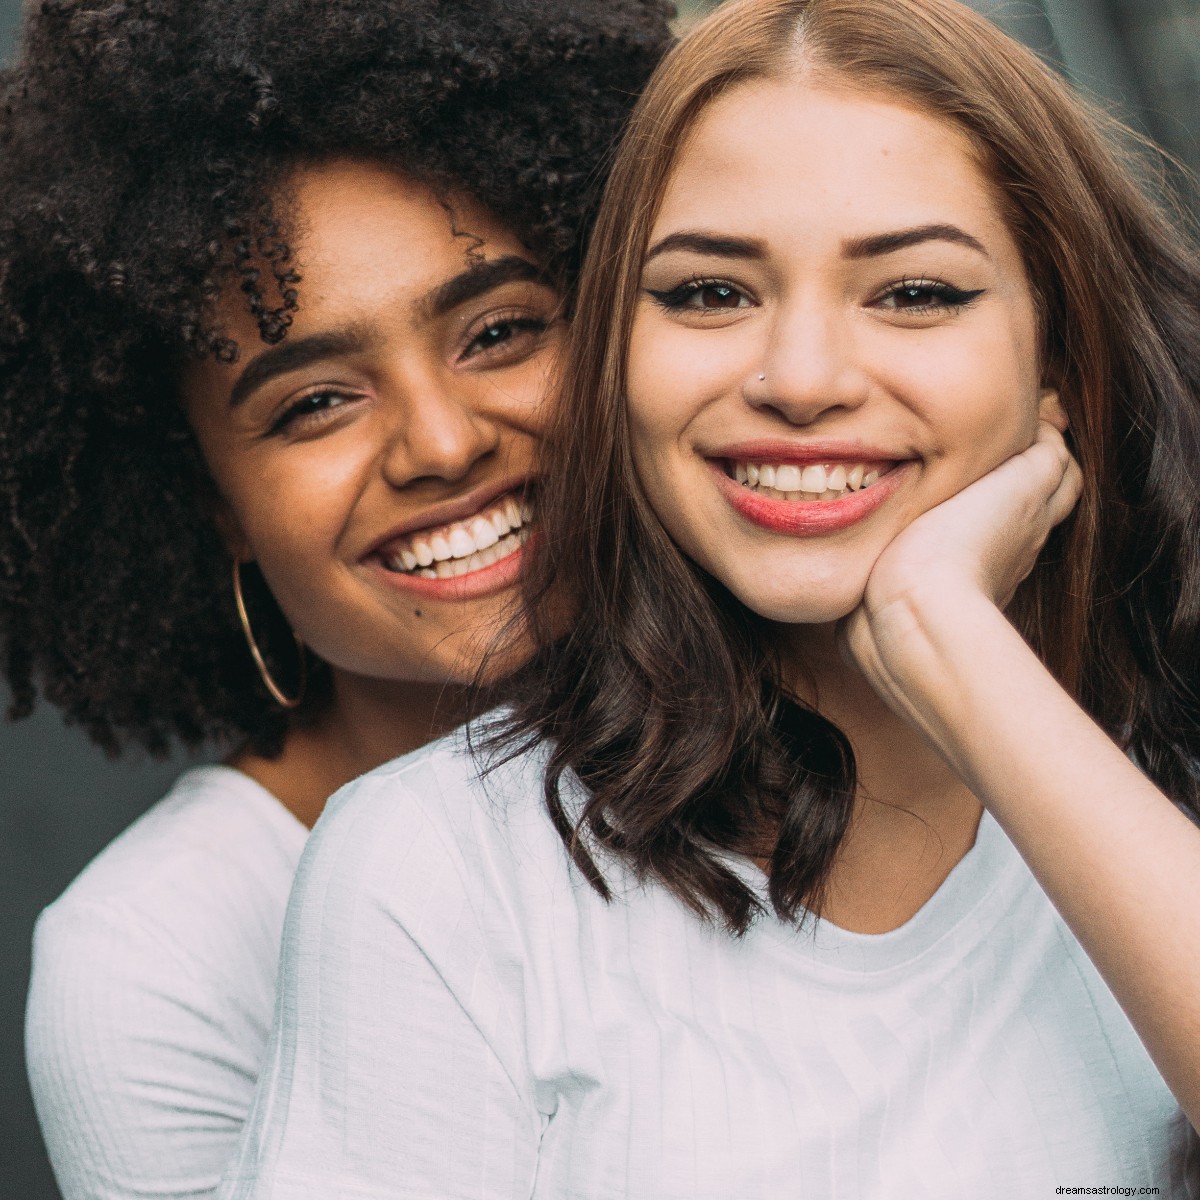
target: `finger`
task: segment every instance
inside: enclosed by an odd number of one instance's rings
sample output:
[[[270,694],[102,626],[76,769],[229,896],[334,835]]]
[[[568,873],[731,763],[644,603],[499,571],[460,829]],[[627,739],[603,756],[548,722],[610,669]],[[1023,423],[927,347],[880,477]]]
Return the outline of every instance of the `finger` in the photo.
[[[1055,459],[1063,463],[1071,457],[1063,432],[1055,425],[1042,419],[1039,423],[1032,449],[1041,448],[1038,453],[1045,452],[1052,454]]]
[[[1057,525],[1068,517],[1077,505],[1083,490],[1083,474],[1078,462],[1070,455],[1059,484],[1051,495],[1046,506],[1047,516],[1052,527]]]
[[[1074,461],[1062,435],[1054,426],[1046,422],[1041,422],[1034,444],[1015,458],[1032,477],[1031,482],[1038,497],[1044,503],[1057,493],[1067,476]]]

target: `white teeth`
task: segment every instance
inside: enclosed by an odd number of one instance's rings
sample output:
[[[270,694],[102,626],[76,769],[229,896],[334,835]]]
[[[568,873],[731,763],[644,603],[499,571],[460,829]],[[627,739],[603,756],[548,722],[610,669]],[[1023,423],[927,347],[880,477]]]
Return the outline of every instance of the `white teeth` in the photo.
[[[811,465],[804,468],[802,474],[802,487],[804,491],[820,494],[826,490],[826,472],[824,467],[819,465]]]
[[[843,498],[853,492],[869,487],[883,475],[879,468],[869,468],[867,464],[811,464],[801,467],[795,464],[759,464],[736,461],[732,463],[731,476],[740,484],[772,498],[824,502]]]
[[[469,532],[477,549],[483,551],[494,545],[499,541],[499,537],[492,523],[484,517],[478,517],[472,521],[469,527]]]
[[[522,520],[528,522],[532,515],[529,505],[520,506],[510,496],[495,510],[430,534],[416,535],[390,552],[384,561],[391,571],[412,573],[422,578],[453,578],[483,569],[517,551],[530,538],[529,530],[522,527]],[[509,509],[516,518],[515,524],[509,520]]]
[[[778,490],[788,492],[801,490],[803,486],[801,469],[793,465],[784,465],[776,468],[774,472],[775,480],[774,485]]]
[[[455,526],[451,530],[447,540],[452,555],[456,560],[467,557],[476,552],[477,547],[471,533],[461,526]]]

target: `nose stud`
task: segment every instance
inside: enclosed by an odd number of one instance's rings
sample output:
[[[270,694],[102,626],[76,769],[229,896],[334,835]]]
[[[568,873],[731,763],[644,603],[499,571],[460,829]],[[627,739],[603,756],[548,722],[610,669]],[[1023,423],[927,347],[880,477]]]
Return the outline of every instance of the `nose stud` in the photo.
[[[761,373],[758,375],[758,379],[760,382],[765,381],[766,377],[765,373]]]

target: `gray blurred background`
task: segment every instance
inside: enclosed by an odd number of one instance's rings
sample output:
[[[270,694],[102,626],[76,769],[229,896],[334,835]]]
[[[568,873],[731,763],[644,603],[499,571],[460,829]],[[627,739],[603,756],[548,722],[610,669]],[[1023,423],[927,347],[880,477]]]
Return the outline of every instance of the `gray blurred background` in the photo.
[[[0,722],[0,1200],[57,1200],[58,1195],[42,1149],[25,1082],[21,1030],[29,964],[29,936],[36,915],[102,847],[163,792],[185,762],[152,763],[142,758],[112,763],[49,711],[42,710],[32,719],[16,726]],[[1051,60],[1104,105],[1162,143],[1194,172],[1200,175],[1200,0],[972,0],[972,4]],[[20,0],[0,0],[0,56],[7,62],[14,51],[21,10]],[[681,28],[715,5],[709,0],[679,0]]]

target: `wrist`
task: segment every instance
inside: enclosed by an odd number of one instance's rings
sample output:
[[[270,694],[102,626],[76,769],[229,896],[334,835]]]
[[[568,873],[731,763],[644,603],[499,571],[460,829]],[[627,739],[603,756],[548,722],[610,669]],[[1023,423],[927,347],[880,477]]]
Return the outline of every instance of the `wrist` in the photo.
[[[937,686],[944,677],[970,667],[972,650],[981,638],[1012,635],[1015,631],[1002,611],[989,596],[957,579],[930,578],[882,602],[865,602],[864,614],[884,669],[900,683],[910,687]]]
[[[860,626],[846,630],[850,652],[882,699],[924,733],[940,749],[947,750],[947,735],[973,706],[981,675],[993,674],[998,662],[1009,661],[1016,646],[1033,655],[1003,613],[985,594],[955,581],[928,579],[919,587],[908,589],[872,609],[865,605]]]

